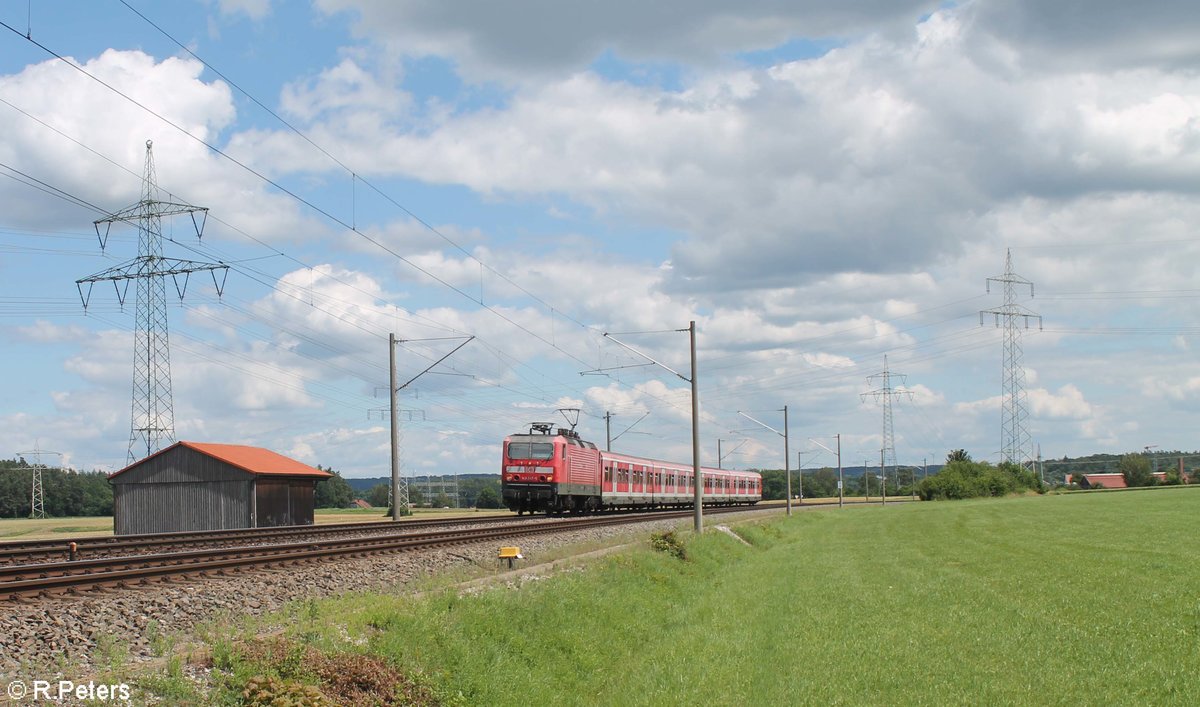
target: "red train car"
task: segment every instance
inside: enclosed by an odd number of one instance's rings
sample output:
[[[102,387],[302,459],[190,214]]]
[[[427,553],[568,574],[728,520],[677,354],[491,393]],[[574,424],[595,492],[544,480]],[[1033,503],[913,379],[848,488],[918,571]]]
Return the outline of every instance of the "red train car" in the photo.
[[[685,508],[694,506],[693,466],[598,450],[594,443],[583,440],[573,430],[557,428],[547,423],[534,423],[528,433],[511,435],[504,440],[502,467],[502,494],[505,505],[513,512],[584,513],[607,509]],[[761,500],[762,487],[761,476],[754,472],[701,468],[704,505],[754,504]]]

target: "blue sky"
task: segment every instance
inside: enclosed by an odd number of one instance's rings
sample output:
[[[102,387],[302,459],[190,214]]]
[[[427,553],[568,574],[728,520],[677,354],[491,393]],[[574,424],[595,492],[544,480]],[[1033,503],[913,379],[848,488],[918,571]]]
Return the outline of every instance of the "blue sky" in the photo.
[[[1024,305],[1042,314],[1045,327],[1023,336],[1030,436],[1046,456],[1194,447],[1190,422],[1200,397],[1195,358],[1196,175],[1200,165],[1200,56],[1191,48],[1200,16],[1186,3],[1132,16],[1120,4],[1094,3],[1084,32],[1072,18],[1035,2],[716,3],[565,5],[380,0],[101,2],[0,6],[0,146],[0,341],[10,373],[0,385],[0,454],[53,449],[79,469],[123,467],[129,442],[133,308],[98,286],[85,313],[74,282],[135,256],[136,232],[117,229],[102,253],[90,222],[137,200],[146,139],[152,139],[160,188],[212,211],[202,242],[178,219],[165,226],[168,256],[232,265],[222,298],[198,277],[169,309],[176,438],[259,445],[355,476],[382,476],[388,469],[385,400],[388,332],[410,341],[397,350],[401,377],[415,375],[469,334],[477,339],[404,393],[404,468],[410,474],[494,471],[502,437],[566,408],[582,408],[581,433],[603,442],[605,412],[615,413],[614,434],[648,413],[620,449],[680,461],[691,455],[687,384],[654,367],[619,368],[606,377],[580,373],[637,362],[601,333],[676,330],[698,321],[703,462],[746,440],[725,466],[781,466],[783,445],[768,431],[748,429],[739,409],[778,427],[788,404],[793,445],[810,465],[834,463],[811,439],[842,433],[847,459],[878,459],[881,411],[861,399],[884,361],[909,377],[894,410],[897,458],[912,464],[962,446],[981,459],[1000,459],[1001,334],[977,313],[1002,304],[984,280],[1003,271],[1006,251],[1038,290]],[[621,337],[680,371],[686,366],[686,336],[667,333]],[[30,186],[31,178],[98,207],[85,209]],[[107,88],[26,40],[24,33],[112,86]],[[132,11],[131,6],[226,77],[206,67]]]

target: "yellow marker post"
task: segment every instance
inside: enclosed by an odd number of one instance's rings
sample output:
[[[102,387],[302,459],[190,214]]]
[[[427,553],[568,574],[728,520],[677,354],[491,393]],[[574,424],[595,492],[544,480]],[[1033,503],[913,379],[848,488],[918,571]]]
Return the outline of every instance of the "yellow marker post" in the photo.
[[[507,546],[499,548],[498,560],[507,560],[508,568],[512,569],[516,560],[523,559],[518,546]]]

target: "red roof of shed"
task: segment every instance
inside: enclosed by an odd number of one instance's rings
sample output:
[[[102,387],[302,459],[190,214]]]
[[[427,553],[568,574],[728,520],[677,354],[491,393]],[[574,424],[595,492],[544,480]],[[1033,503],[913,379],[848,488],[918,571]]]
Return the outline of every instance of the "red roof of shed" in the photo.
[[[1119,473],[1095,473],[1082,475],[1087,479],[1089,485],[1094,486],[1098,484],[1102,485],[1106,489],[1127,488],[1123,474]]]
[[[303,476],[329,478],[332,474],[263,448],[239,445],[180,441],[173,445],[157,452],[150,457],[156,456],[176,447],[185,446],[208,456],[213,457],[247,472],[258,475]],[[112,474],[109,478],[114,477],[143,462],[144,458]]]
[[[1082,475],[1087,481],[1089,486],[1101,485],[1105,489],[1122,489],[1127,487],[1123,474],[1119,473],[1092,473]],[[1166,478],[1166,472],[1154,472],[1153,476],[1157,478],[1160,483],[1165,482]]]

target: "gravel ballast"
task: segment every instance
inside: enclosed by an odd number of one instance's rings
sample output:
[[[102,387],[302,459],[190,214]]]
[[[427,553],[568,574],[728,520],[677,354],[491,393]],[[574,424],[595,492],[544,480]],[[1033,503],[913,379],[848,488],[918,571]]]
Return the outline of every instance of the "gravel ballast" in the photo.
[[[127,589],[115,589],[78,596],[9,603],[0,614],[0,679],[79,679],[102,667],[151,660],[162,654],[164,642],[186,646],[197,627],[217,621],[236,626],[243,615],[256,616],[275,612],[291,601],[332,596],[352,591],[406,592],[414,582],[447,571],[471,569],[501,573],[496,561],[497,543],[491,542],[437,549],[333,560],[281,568],[250,570],[227,576],[184,579]],[[576,530],[553,535],[515,536],[504,544],[520,545],[526,566],[538,563],[557,547],[614,545],[681,525],[679,520],[667,520]]]

